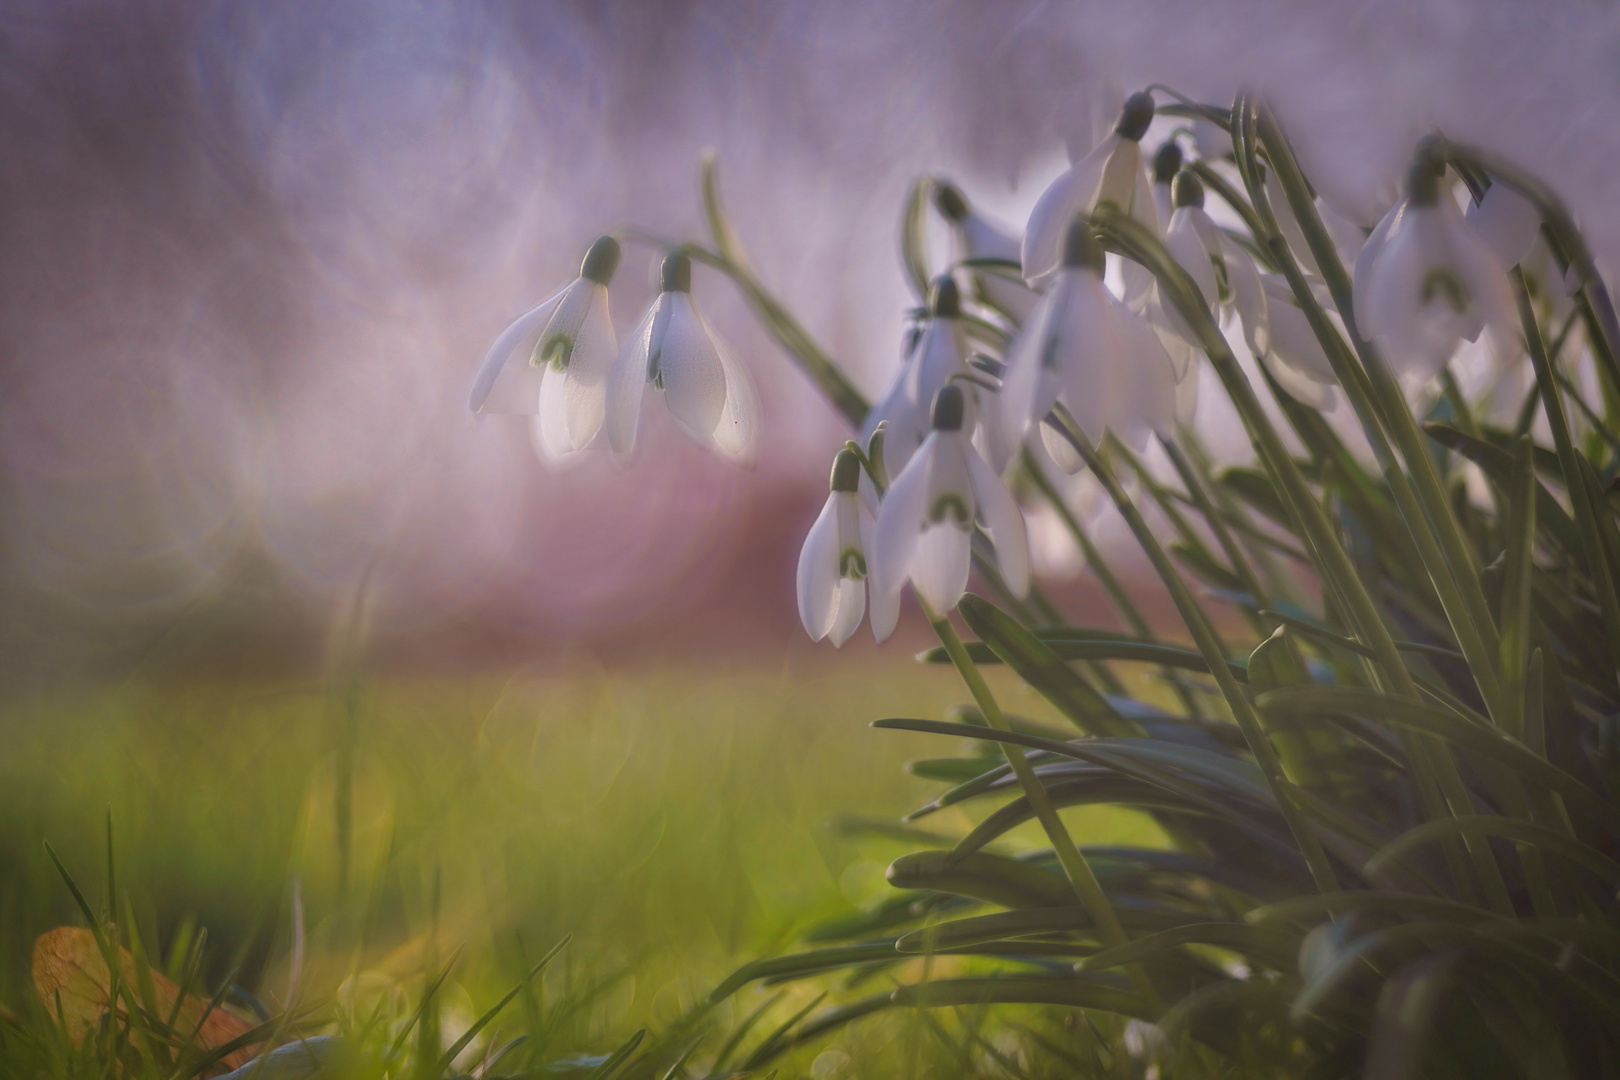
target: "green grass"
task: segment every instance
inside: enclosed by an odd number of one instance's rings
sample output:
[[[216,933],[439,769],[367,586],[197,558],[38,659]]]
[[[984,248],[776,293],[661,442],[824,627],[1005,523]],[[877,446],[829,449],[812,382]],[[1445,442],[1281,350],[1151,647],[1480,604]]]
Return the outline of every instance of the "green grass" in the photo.
[[[416,1000],[428,971],[459,947],[462,956],[439,996],[452,1029],[493,1004],[543,951],[568,934],[573,939],[541,982],[553,998],[603,989],[552,1038],[547,1057],[606,1053],[640,1027],[668,1028],[741,963],[792,949],[807,925],[864,908],[893,894],[882,875],[889,860],[917,845],[859,827],[863,820],[891,825],[937,788],[904,774],[906,760],[941,753],[929,737],[869,729],[880,715],[942,716],[964,696],[949,668],[920,667],[898,646],[858,661],[840,655],[699,669],[668,662],[608,670],[583,660],[556,674],[438,680],[396,678],[344,687],[253,685],[135,685],[43,697],[7,708],[0,746],[0,1000],[26,1019],[36,998],[27,970],[33,938],[55,925],[85,923],[43,849],[49,840],[94,905],[106,892],[105,822],[110,808],[120,891],[128,892],[141,940],[160,959],[197,924],[208,928],[204,997],[230,972],[274,1013],[287,1003],[294,881],[303,899],[307,933],[300,999],[330,1018],[389,997]],[[1143,816],[1106,807],[1071,813],[1076,834],[1122,842],[1152,842],[1158,830]],[[1051,709],[1009,678],[996,681],[1019,710],[1051,722]],[[869,1035],[861,1027],[817,1045],[809,1056],[848,1052]],[[722,1006],[722,1027],[766,999],[750,989]],[[337,810],[345,773],[352,778],[346,868]],[[973,821],[959,809],[927,820],[927,828],[960,833]],[[1038,845],[1039,832],[1023,829],[1005,850]],[[517,1005],[492,1027],[511,1032],[522,1026]]]

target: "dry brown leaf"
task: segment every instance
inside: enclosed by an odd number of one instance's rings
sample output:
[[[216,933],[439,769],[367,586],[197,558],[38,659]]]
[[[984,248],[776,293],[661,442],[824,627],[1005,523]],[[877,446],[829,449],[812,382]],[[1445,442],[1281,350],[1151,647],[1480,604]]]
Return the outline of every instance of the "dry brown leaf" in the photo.
[[[81,1041],[87,1032],[97,1027],[108,1008],[109,978],[107,966],[91,930],[73,927],[60,927],[43,934],[35,943],[32,969],[35,987],[48,1012],[57,1017],[59,994],[62,1023],[73,1042]],[[218,1007],[203,1020],[208,1001],[188,996],[182,1005],[175,1026],[182,1038],[189,1036],[201,1019],[202,1027],[195,1042],[206,1051],[216,1048],[249,1031],[255,1025]],[[156,970],[151,972],[158,1013],[166,1018],[179,994],[179,987]],[[120,979],[140,999],[134,958],[128,950],[120,949]],[[258,1047],[240,1048],[222,1059],[225,1068],[235,1069],[251,1060]],[[126,1009],[121,1002],[117,1013],[122,1018]]]

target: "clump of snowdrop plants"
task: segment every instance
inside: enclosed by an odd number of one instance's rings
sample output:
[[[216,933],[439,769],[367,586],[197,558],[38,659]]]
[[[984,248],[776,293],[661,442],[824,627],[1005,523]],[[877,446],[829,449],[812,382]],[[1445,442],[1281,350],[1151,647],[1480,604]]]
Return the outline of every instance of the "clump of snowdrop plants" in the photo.
[[[809,636],[842,646],[867,616],[879,642],[894,631],[908,584],[940,644],[921,659],[955,668],[973,701],[950,718],[883,718],[873,726],[930,733],[968,746],[967,755],[917,762],[915,772],[947,786],[909,820],[968,806],[978,824],[889,866],[894,901],[808,930],[801,950],[744,967],[712,993],[718,1003],[760,982],[824,981],[833,1003],[739,1032],[722,1058],[753,1071],[847,1023],[929,1011],[918,1036],[952,1047],[964,1074],[1003,1074],[1009,1048],[1074,1074],[1197,1076],[1591,1076],[1620,1074],[1620,873],[1620,332],[1609,293],[1569,212],[1549,184],[1509,160],[1432,135],[1416,146],[1400,197],[1369,235],[1323,204],[1263,98],[1199,105],[1161,88],[1131,96],[1114,130],[1042,193],[1022,234],[978,215],[968,192],[942,180],[919,180],[902,209],[902,258],[920,307],[887,391],[874,406],[753,273],[722,210],[711,161],[702,188],[713,240],[670,249],[660,300],[615,354],[604,291],[618,247],[593,246],[579,280],[501,335],[479,377],[472,406],[537,412],[548,449],[579,453],[602,426],[614,451],[629,451],[642,395],[660,392],[684,431],[730,457],[746,458],[756,417],[748,377],[693,306],[688,258],[729,276],[766,328],[859,434],[836,451],[829,500],[806,538],[797,578],[800,613]],[[1109,496],[1174,605],[1180,626],[1155,627],[1089,535],[1062,474],[1086,470]],[[1076,611],[1032,580],[1024,514],[1055,509],[1116,610]],[[1230,400],[1253,447],[1250,463],[1216,461],[1176,402],[1204,367]],[[1157,822],[1165,848],[1101,847],[1073,831],[1062,810],[1103,803],[1132,808]],[[1044,721],[1007,714],[980,669],[1005,666],[1043,701]],[[1514,401],[1472,399],[1456,373],[1464,358],[1527,389]],[[1367,444],[1349,447],[1321,412],[1339,402]],[[949,229],[952,252],[938,259],[923,244],[930,212]],[[1033,818],[1046,846],[1019,854],[1007,834]],[[1152,449],[1173,477],[1143,464]]]

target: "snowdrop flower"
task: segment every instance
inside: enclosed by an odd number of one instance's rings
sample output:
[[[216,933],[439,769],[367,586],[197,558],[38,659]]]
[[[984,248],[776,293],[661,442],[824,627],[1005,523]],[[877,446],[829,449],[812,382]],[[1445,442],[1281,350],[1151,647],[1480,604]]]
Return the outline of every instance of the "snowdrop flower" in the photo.
[[[860,496],[861,461],[847,448],[839,452],[832,468],[829,498],[807,536],[798,565],[797,592],[801,621],[813,641],[828,638],[839,647],[852,635],[862,619],[866,604],[867,553],[872,547],[873,516]]]
[[[1000,402],[1007,411],[1007,429],[1021,434],[1043,419],[1061,397],[1082,429],[1095,439],[1109,429],[1140,448],[1154,431],[1168,431],[1174,422],[1178,372],[1156,334],[1108,291],[1103,282],[1104,253],[1086,223],[1076,220],[1068,231],[1061,271],[1010,349]]]
[[[936,181],[934,193],[936,207],[952,228],[960,259],[999,259],[1019,264],[1022,241],[972,208],[959,189],[946,181]],[[1020,324],[1025,320],[1039,296],[1022,283],[1013,281],[994,271],[975,271],[974,281],[984,299]]]
[[[1261,285],[1268,299],[1268,315],[1270,327],[1269,350],[1260,357],[1261,363],[1282,388],[1297,400],[1320,410],[1330,409],[1335,401],[1331,388],[1338,381],[1321,342],[1312,330],[1285,277],[1280,274],[1261,275]],[[1312,278],[1313,295],[1329,320],[1342,336],[1344,331],[1325,284]]]
[[[1204,209],[1204,187],[1195,173],[1183,172],[1174,180],[1174,211],[1165,234],[1165,247],[1193,279],[1208,302],[1212,312],[1235,311],[1241,321],[1248,346],[1254,355],[1263,356],[1269,347],[1269,328],[1266,298],[1255,266],[1249,255],[1217,226]],[[1172,326],[1183,324],[1179,312],[1167,311]],[[1196,343],[1196,336],[1187,331],[1189,342]]]
[[[713,331],[690,298],[691,264],[685,255],[671,254],[662,261],[660,296],[623,345],[608,375],[606,430],[613,452],[622,458],[633,452],[644,391],[649,385],[661,395],[677,425],[694,440],[737,462],[752,463],[756,434],[756,400],[748,374]]]
[[[967,402],[961,386],[951,383],[939,390],[932,411],[932,432],[891,486],[878,511],[872,556],[873,630],[880,642],[893,631],[899,590],[909,577],[918,594],[937,615],[955,608],[966,589],[975,521],[983,524],[994,546],[997,563],[1008,588],[1021,598],[1029,588],[1029,555],[1023,515],[1006,486],[974,448],[964,427]]]
[[[1488,244],[1468,225],[1456,203],[1442,191],[1442,168],[1420,154],[1409,171],[1406,192],[1373,231],[1356,262],[1354,312],[1361,333],[1382,343],[1394,371],[1425,383],[1446,367],[1462,338],[1473,342],[1485,331],[1496,360],[1505,361],[1516,343],[1512,313],[1513,305],[1502,263]]]
[[[870,411],[863,426],[862,441],[867,443],[880,422],[887,422],[882,454],[884,469],[891,480],[899,474],[929,434],[929,410],[935,396],[952,378],[970,374],[964,338],[959,322],[961,312],[960,291],[950,275],[941,275],[932,286],[928,317],[887,393]],[[969,395],[969,431],[976,412],[976,395]]]
[[[1171,138],[1161,145],[1154,156],[1152,168],[1153,178],[1152,192],[1156,212],[1160,220],[1168,222],[1173,215],[1172,184],[1182,167],[1184,156],[1182,149],[1175,139]]]
[[[551,458],[558,459],[584,448],[596,435],[604,419],[607,374],[618,348],[610,319],[607,288],[619,262],[620,246],[613,238],[604,235],[593,244],[584,258],[579,277],[562,291],[517,319],[497,338],[482,363],[471,390],[469,405],[473,412],[537,414],[537,442]],[[529,350],[519,347],[532,340]]]
[[[1024,278],[1034,286],[1047,282],[1061,271],[1065,233],[1071,220],[1080,213],[1092,211],[1100,202],[1111,201],[1160,236],[1161,229],[1139,144],[1154,116],[1154,101],[1148,93],[1137,93],[1128,98],[1113,132],[1051,184],[1037,201],[1028,222],[1021,250]]]

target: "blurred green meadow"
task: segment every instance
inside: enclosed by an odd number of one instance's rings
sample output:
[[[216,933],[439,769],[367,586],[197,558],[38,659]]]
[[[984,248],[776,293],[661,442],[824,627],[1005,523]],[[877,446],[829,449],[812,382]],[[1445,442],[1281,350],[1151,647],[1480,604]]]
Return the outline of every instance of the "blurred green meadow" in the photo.
[[[546,1060],[608,1053],[635,1029],[671,1027],[739,964],[791,949],[811,924],[867,908],[894,894],[883,878],[889,860],[928,841],[898,820],[938,790],[906,772],[906,761],[954,752],[935,738],[867,727],[880,716],[942,717],[965,697],[950,668],[920,666],[901,648],[847,655],[834,654],[610,667],[581,654],[546,671],[450,679],[395,676],[303,685],[242,682],[140,683],[40,696],[6,707],[0,752],[0,1000],[18,1017],[37,1010],[28,964],[35,937],[56,925],[85,923],[44,848],[48,840],[94,905],[106,896],[108,819],[117,879],[146,952],[175,971],[203,927],[202,984],[236,983],[274,1014],[288,1007],[294,951],[301,953],[296,1004],[316,1009],[310,1031],[376,1000],[417,1001],[428,978],[461,950],[439,998],[445,1032],[463,1027],[521,979],[524,969],[567,934],[573,939],[540,981],[540,997],[569,1004],[547,1029]],[[1073,833],[1088,843],[1154,843],[1159,834],[1148,818],[1115,808],[1067,811]],[[891,1021],[875,1017],[804,1051],[826,1070]],[[1009,710],[1062,726],[1024,684],[989,671]],[[925,819],[927,831],[959,836],[987,808],[968,803]],[[749,990],[721,1007],[722,1026],[735,1023],[769,997]],[[1038,827],[1029,825],[1004,850],[1042,846]],[[523,1025],[511,1014],[484,1035]]]

